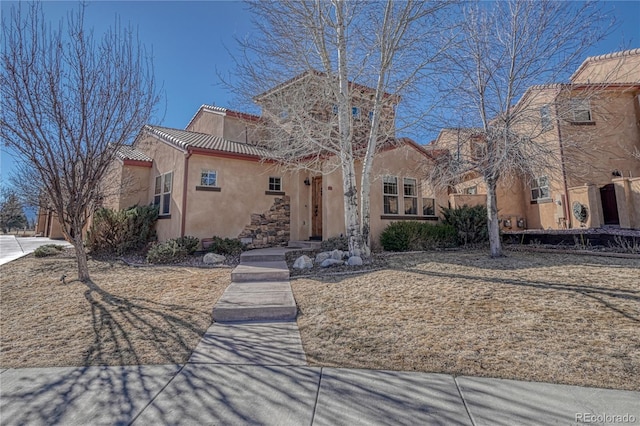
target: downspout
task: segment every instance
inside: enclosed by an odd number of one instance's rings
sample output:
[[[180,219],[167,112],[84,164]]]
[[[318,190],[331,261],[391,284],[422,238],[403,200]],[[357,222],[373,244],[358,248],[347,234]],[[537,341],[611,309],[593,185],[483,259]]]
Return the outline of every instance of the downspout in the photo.
[[[560,157],[561,167],[563,179],[563,184],[565,195],[565,199],[564,206],[567,228],[568,229],[572,228],[572,220],[568,204],[569,204],[569,195],[568,190],[566,169],[565,165],[564,150],[558,110],[558,98],[559,90],[554,99],[554,106],[555,110],[557,131],[560,151]]]
[[[184,155],[184,172],[183,185],[182,208],[181,229],[180,236],[183,237],[185,236],[186,219],[187,195],[188,187],[189,163],[189,159],[192,153],[189,149]]]

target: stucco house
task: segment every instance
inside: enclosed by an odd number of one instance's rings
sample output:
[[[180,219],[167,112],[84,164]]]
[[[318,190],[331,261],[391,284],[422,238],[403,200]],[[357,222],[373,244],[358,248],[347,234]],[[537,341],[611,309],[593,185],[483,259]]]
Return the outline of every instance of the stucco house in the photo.
[[[549,148],[555,155],[547,170],[530,176],[517,176],[507,181],[499,181],[497,196],[502,230],[541,229],[559,229],[587,227],[618,226],[624,228],[640,229],[640,48],[587,58],[571,77],[569,83],[535,86],[528,89],[515,107],[526,109],[528,116],[523,122],[527,134],[535,135],[534,141]],[[431,146],[448,149],[455,155],[481,156],[483,147],[481,132],[477,129],[443,129]],[[470,173],[453,188],[449,201],[452,206],[482,204],[486,203],[486,190],[481,177]],[[588,212],[586,222],[580,222],[572,212],[575,205],[584,205]]]
[[[204,238],[215,236],[240,239],[254,248],[286,244],[290,241],[319,240],[344,234],[342,179],[339,168],[334,167],[336,159],[329,154],[323,161],[327,170],[312,172],[302,170],[288,171],[272,158],[259,123],[263,117],[203,104],[183,130],[150,125],[145,125],[131,146],[122,147],[106,181],[117,184],[120,190],[104,199],[103,206],[120,209],[137,204],[154,204],[159,206],[160,216],[157,225],[159,241],[186,235]],[[392,221],[408,219],[438,221],[437,206],[447,204],[447,193],[435,193],[423,179],[430,160],[429,153],[409,138],[398,138],[389,130],[387,143],[383,144],[374,161],[371,197],[371,242],[376,243],[382,230]],[[364,95],[362,105],[354,101],[353,116],[354,128],[370,119]],[[389,107],[383,115],[382,127],[392,130],[395,110]],[[279,90],[290,90],[291,84],[282,86],[261,96],[262,102]],[[358,175],[362,165],[358,162],[356,167]],[[362,93],[369,89],[358,85]]]

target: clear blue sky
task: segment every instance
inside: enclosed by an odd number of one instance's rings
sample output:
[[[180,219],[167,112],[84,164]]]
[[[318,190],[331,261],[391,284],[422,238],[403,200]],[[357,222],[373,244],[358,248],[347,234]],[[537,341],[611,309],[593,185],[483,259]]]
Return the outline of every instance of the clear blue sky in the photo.
[[[149,48],[153,48],[156,80],[163,85],[166,105],[161,105],[161,124],[168,127],[184,128],[199,106],[206,103],[234,109],[231,96],[218,82],[216,69],[224,73],[231,72],[233,67],[229,51],[235,47],[234,36],[250,38],[252,29],[251,20],[244,4],[238,1],[209,1],[187,2],[165,1],[89,1],[86,16],[87,27],[94,27],[97,35],[113,24],[116,13],[124,23],[129,23],[138,28],[140,40]],[[615,17],[620,23],[618,30],[605,41],[592,49],[589,55],[598,55],[620,50],[624,47],[640,47],[640,1],[616,1],[607,2],[606,6],[613,9]],[[43,4],[46,17],[57,23],[68,11],[77,8],[77,2],[48,1]],[[14,161],[6,152],[2,152],[0,182],[5,181]],[[0,10],[4,16],[14,2],[2,0]],[[419,142],[426,143],[429,139]]]

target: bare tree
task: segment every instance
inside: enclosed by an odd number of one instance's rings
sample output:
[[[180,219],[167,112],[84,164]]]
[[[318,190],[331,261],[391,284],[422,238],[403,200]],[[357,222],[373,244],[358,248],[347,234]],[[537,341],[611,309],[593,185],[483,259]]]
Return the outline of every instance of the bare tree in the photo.
[[[370,249],[370,209],[369,202],[372,168],[375,152],[394,142],[397,120],[395,110],[402,96],[410,99],[430,76],[434,62],[443,47],[437,40],[436,29],[445,18],[441,13],[451,2],[396,1],[309,1],[285,0],[274,2],[251,2],[259,35],[240,43],[245,56],[238,60],[238,75],[245,77],[234,89],[246,98],[253,97],[262,106],[263,116],[259,130],[261,139],[272,152],[271,157],[287,168],[327,174],[340,169],[343,183],[345,226],[350,251],[368,256]],[[358,186],[355,162],[361,162],[362,168]],[[420,120],[413,115],[411,122]]]
[[[149,119],[159,99],[154,80],[152,65],[132,28],[120,26],[119,21],[97,41],[84,24],[85,4],[81,5],[56,27],[47,23],[40,4],[34,3],[25,10],[18,4],[2,23],[3,45],[0,76],[0,133],[3,143],[11,150],[22,165],[23,177],[29,179],[41,193],[42,197],[58,218],[64,235],[75,247],[78,265],[78,278],[83,281],[89,280],[86,252],[83,245],[83,230],[92,211],[102,195],[99,183],[115,156],[118,147],[130,140]]]
[[[488,225],[491,257],[502,256],[500,240],[496,190],[499,180],[505,181],[514,176],[531,176],[560,164],[560,153],[555,146],[545,143],[543,135],[548,129],[545,119],[545,96],[551,91],[557,99],[558,93],[572,89],[561,85],[544,87],[545,90],[528,90],[533,86],[563,81],[585,56],[588,48],[602,39],[611,26],[604,21],[602,12],[597,5],[590,3],[561,2],[550,0],[532,1],[506,0],[489,4],[480,2],[465,8],[455,49],[448,50],[446,71],[449,94],[448,121],[456,127],[473,129],[463,142],[462,155],[451,155],[434,169],[433,177],[442,184],[450,185],[462,176],[481,176],[487,188]],[[546,111],[547,118],[560,117],[561,111]]]

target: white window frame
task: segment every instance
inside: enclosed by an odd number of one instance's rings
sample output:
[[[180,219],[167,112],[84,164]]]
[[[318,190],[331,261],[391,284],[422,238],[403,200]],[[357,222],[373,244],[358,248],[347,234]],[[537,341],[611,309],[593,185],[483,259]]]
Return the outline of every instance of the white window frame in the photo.
[[[546,200],[551,198],[549,186],[549,180],[547,176],[541,176],[534,178],[531,184],[531,201]]]
[[[388,215],[397,215],[399,212],[399,205],[398,182],[398,178],[395,176],[383,176],[383,214]],[[391,200],[395,198],[395,205],[396,211],[392,213],[391,209],[392,203],[386,203],[387,199]],[[392,190],[395,188],[395,191]]]
[[[202,171],[201,169],[201,177],[200,186],[207,187],[217,187],[217,171],[215,170],[207,170],[203,169]],[[213,183],[211,183],[211,176],[213,173]]]
[[[173,171],[158,175],[155,177],[154,195],[153,204],[159,207],[159,216],[167,216],[171,214],[170,208],[171,202],[171,196],[173,184],[172,181],[173,175]]]
[[[591,110],[590,101],[587,99],[571,99],[571,106],[573,122],[580,123],[587,123],[593,121]]]
[[[282,192],[282,178],[280,177],[274,176],[270,176],[268,179],[268,191],[277,192]]]
[[[463,194],[468,195],[477,195],[478,193],[477,189],[477,185],[472,185],[474,186],[470,186],[463,189]]]
[[[403,210],[405,215],[418,215],[418,195],[417,179],[405,177],[403,180]],[[409,202],[410,204],[408,209],[407,207]],[[407,191],[412,188],[413,190]]]

